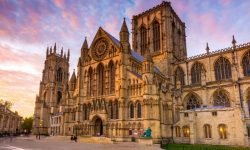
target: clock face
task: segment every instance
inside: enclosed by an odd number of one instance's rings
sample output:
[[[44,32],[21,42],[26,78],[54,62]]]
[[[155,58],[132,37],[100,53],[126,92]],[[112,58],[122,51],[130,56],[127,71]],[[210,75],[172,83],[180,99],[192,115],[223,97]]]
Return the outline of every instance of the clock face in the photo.
[[[108,43],[104,38],[100,38],[102,39],[97,40],[95,44],[94,49],[92,51],[92,55],[95,60],[98,61],[102,60],[107,54],[108,50]]]

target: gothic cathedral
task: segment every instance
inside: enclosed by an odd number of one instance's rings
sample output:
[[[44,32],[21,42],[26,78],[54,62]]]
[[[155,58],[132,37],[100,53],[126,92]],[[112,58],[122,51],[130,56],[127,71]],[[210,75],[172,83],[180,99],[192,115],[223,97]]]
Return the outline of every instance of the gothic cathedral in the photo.
[[[133,16],[132,23],[132,46],[129,41],[130,35],[125,19],[122,24],[119,35],[119,40],[111,35],[100,26],[90,46],[85,38],[83,43],[76,71],[69,77],[69,66],[70,52],[64,53],[63,48],[59,54],[57,46],[47,48],[47,52],[40,89],[35,104],[33,132],[50,135],[70,135],[74,134],[89,137],[98,136],[115,139],[119,141],[131,141],[131,137],[140,138],[149,127],[152,131],[152,139],[156,144],[163,138],[168,138],[175,142],[184,143],[235,145],[249,145],[248,136],[250,136],[250,119],[249,115],[250,105],[250,43],[241,44],[237,45],[234,36],[231,47],[211,52],[207,43],[205,53],[197,56],[187,57],[185,25],[172,8],[170,2],[164,2],[144,12]]]

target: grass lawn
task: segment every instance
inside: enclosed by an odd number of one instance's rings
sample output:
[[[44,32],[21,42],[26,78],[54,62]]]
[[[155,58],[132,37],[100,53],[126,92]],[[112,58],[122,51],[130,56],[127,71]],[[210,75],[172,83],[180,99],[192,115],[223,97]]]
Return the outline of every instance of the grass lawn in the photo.
[[[242,147],[238,147],[226,146],[210,145],[200,145],[196,144],[198,145],[184,144],[168,144],[165,149],[168,150],[250,150],[250,148]]]

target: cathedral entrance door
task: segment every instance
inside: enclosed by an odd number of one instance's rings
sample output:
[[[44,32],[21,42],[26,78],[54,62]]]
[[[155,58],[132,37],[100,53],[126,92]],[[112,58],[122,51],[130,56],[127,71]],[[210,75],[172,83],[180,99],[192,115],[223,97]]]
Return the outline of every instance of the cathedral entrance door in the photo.
[[[97,118],[95,122],[94,128],[94,132],[96,136],[100,136],[103,135],[103,124],[101,119],[99,118]]]

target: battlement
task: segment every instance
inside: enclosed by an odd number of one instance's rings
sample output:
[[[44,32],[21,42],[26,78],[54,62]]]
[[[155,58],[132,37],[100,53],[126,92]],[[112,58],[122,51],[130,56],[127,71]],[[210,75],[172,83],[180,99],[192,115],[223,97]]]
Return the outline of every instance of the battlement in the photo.
[[[234,46],[229,47],[222,49],[217,50],[207,53],[200,54],[192,56],[187,58],[187,61],[190,61],[191,60],[203,58],[217,54],[226,52],[233,51],[235,47],[235,51],[236,50],[238,50],[244,48],[250,48],[250,42],[246,43],[245,43],[237,45],[234,47]]]

